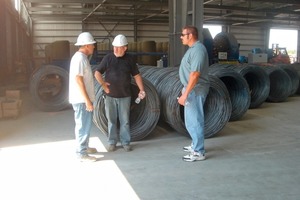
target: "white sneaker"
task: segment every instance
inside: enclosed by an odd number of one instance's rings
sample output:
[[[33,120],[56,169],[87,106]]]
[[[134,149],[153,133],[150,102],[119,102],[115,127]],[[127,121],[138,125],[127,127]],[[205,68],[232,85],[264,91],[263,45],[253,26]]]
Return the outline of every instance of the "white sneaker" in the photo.
[[[190,145],[191,146],[187,146],[183,147],[183,151],[187,152],[191,152],[189,153],[193,152],[192,146]]]
[[[182,159],[185,161],[190,162],[197,161],[201,161],[206,159],[204,154],[196,152],[191,152],[191,153],[185,156],[184,155]]]
[[[97,158],[92,156],[86,155],[81,155],[80,157],[79,155],[79,160],[82,162],[96,162],[97,160]]]
[[[86,151],[87,154],[93,154],[98,153],[97,149],[95,148],[88,147]]]

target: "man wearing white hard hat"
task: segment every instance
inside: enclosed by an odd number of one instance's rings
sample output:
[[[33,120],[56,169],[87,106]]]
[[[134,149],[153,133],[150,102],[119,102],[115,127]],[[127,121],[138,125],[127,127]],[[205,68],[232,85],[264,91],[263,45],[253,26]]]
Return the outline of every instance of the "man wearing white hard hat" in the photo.
[[[88,32],[82,32],[78,37],[75,46],[79,46],[79,49],[73,56],[70,63],[69,82],[69,102],[71,103],[74,110],[75,128],[75,137],[77,145],[76,150],[76,154],[80,161],[96,161],[97,158],[88,154],[97,153],[97,149],[89,147],[89,140],[92,123],[93,103],[95,99],[94,84],[93,79],[93,75],[89,61],[88,56],[93,54],[95,41],[92,35]]]
[[[130,114],[131,94],[131,78],[133,77],[139,89],[139,96],[141,100],[146,96],[144,89],[142,78],[132,56],[126,53],[128,43],[126,37],[121,34],[115,37],[112,43],[113,47],[113,52],[106,55],[102,60],[99,66],[95,72],[95,77],[98,82],[102,86],[105,93],[105,110],[108,121],[108,144],[109,142],[108,151],[110,152],[116,150],[116,146],[119,140],[125,151],[131,151],[132,149],[130,145],[131,140],[130,131],[130,123],[129,118]],[[118,134],[118,131],[118,118],[120,125]],[[104,73],[105,78],[101,77]]]

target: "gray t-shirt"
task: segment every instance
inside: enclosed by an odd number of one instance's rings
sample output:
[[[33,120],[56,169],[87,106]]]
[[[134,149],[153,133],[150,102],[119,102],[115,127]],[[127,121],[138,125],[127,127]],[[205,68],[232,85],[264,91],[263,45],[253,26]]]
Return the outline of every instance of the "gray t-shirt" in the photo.
[[[188,83],[190,73],[196,71],[200,72],[200,77],[198,81],[193,90],[194,90],[196,94],[200,94],[200,93],[204,92],[207,94],[209,90],[209,78],[208,73],[209,61],[207,52],[205,46],[198,41],[194,44],[194,45],[189,48],[188,49],[182,59],[181,62],[179,70],[179,75],[181,83],[186,87]]]
[[[76,75],[83,76],[83,78],[84,82],[87,93],[92,103],[95,99],[94,84],[93,75],[89,61],[87,56],[81,52],[77,51],[73,56],[70,63],[69,80],[69,102],[72,104],[81,103],[85,103],[85,100],[83,96],[80,91],[79,87],[76,81]]]

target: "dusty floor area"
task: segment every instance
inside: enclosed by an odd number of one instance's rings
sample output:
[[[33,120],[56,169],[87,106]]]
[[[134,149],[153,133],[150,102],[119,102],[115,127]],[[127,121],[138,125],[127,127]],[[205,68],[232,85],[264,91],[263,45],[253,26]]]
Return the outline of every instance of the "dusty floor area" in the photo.
[[[228,123],[218,135],[205,141],[207,152],[207,160],[191,163],[183,162],[181,158],[185,154],[181,148],[190,143],[190,139],[181,135],[163,123],[159,123],[151,135],[144,140],[132,143],[134,150],[130,152],[126,152],[121,148],[114,152],[108,153],[105,148],[107,144],[105,136],[94,126],[92,130],[91,146],[96,147],[100,153],[96,155],[100,161],[93,163],[81,163],[76,160],[74,153],[73,113],[71,109],[58,112],[42,112],[36,109],[27,91],[23,91],[24,102],[21,116],[16,119],[0,119],[0,200],[19,200],[23,199],[38,200],[70,199],[133,200],[225,200],[298,200],[300,195],[299,187],[300,183],[299,165],[300,161],[300,128],[299,124],[300,110],[300,96],[289,97],[287,102],[277,103],[265,103],[258,109],[249,110],[241,120]]]

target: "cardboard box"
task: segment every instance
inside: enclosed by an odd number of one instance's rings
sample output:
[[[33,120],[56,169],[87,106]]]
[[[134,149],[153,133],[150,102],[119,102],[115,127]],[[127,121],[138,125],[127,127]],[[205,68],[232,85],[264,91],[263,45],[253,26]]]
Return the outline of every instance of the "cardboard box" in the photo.
[[[4,108],[3,113],[3,117],[5,118],[6,117],[10,117],[17,118],[19,116],[20,112],[20,110],[18,109],[9,109],[5,110]]]
[[[2,102],[0,100],[0,120],[3,116],[2,107]]]
[[[21,96],[21,91],[19,90],[7,90],[5,91],[5,95],[4,97],[0,97],[0,118],[16,118],[20,115],[22,103]]]
[[[4,100],[6,101],[2,101],[2,109],[4,110],[8,110],[19,109],[20,107],[20,105],[19,100]]]
[[[2,118],[12,118],[10,117],[16,118],[20,115],[22,100],[15,100],[9,99],[11,100],[6,100],[1,102],[2,109]]]
[[[21,91],[19,90],[6,90],[5,95],[6,98],[9,99],[15,99],[20,100],[21,98]]]
[[[3,112],[2,103],[3,102],[7,99],[4,97],[0,97],[0,120],[3,116]]]
[[[248,55],[248,63],[267,63],[268,61],[267,54],[260,53],[256,54],[250,53]]]

